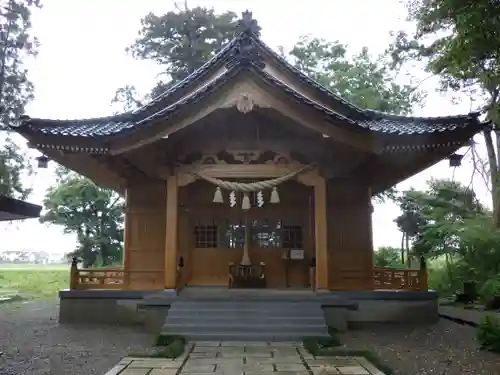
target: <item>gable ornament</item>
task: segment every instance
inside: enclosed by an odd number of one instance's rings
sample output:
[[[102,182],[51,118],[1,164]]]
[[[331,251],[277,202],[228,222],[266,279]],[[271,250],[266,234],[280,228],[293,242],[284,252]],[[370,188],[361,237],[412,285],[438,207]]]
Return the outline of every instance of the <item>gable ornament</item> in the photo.
[[[255,103],[250,93],[241,93],[236,103],[236,107],[238,111],[244,114],[246,114],[250,112],[254,109]]]

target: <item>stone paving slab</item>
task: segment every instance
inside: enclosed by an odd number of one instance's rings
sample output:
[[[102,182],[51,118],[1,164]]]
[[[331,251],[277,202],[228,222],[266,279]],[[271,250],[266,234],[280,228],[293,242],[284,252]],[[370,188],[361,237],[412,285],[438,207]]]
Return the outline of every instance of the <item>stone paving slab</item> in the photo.
[[[245,375],[385,375],[363,357],[314,357],[304,349],[301,343],[293,342],[286,343],[252,342],[228,342],[198,342],[186,346],[186,352],[180,357],[176,359],[125,357],[112,369],[104,375]]]

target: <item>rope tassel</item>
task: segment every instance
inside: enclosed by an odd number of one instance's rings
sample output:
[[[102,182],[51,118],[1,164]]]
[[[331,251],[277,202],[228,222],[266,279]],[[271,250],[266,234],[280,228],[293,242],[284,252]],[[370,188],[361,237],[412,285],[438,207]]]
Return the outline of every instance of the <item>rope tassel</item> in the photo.
[[[280,198],[276,187],[273,187],[270,198],[270,203],[273,204],[280,203]]]
[[[214,196],[213,201],[213,203],[217,203],[221,204],[224,203],[222,192],[220,187],[217,186]]]
[[[249,193],[245,193],[242,200],[242,210],[249,210],[251,207],[250,200],[248,194]]]

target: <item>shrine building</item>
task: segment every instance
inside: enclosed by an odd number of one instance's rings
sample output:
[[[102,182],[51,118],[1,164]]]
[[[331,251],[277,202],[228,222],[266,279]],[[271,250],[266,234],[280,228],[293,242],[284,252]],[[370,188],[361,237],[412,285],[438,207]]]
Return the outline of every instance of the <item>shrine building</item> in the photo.
[[[112,189],[126,198],[123,268],[83,270],[73,263],[70,292],[149,291],[210,287],[341,292],[374,293],[378,291],[427,292],[426,266],[399,270],[373,267],[372,197],[444,159],[458,160],[456,151],[467,144],[483,126],[476,114],[427,118],[395,115],[360,108],[328,90],[283,59],[260,39],[259,28],[249,12],[245,12],[234,39],[197,70],[143,106],[132,111],[107,117],[72,120],[57,120],[25,117],[15,130],[46,157],[91,179],[101,186]]]

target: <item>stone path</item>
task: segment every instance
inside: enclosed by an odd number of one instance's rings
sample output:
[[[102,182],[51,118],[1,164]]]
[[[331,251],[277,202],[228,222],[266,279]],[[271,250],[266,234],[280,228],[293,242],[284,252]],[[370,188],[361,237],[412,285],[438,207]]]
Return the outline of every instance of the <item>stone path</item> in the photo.
[[[205,375],[209,374],[222,375],[311,375],[384,375],[363,357],[313,357],[303,348],[301,343],[231,342],[198,342],[194,344],[188,344],[184,355],[174,360],[155,358],[142,358],[126,357],[105,375]]]

